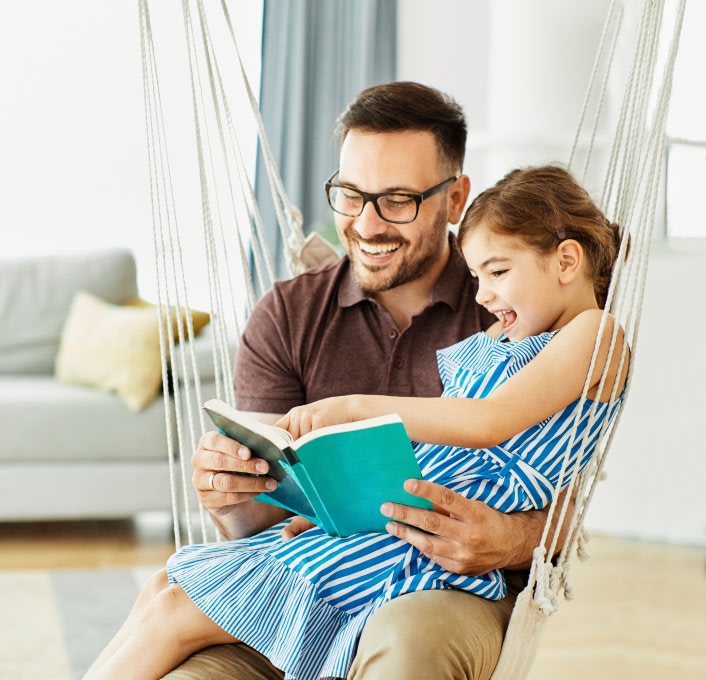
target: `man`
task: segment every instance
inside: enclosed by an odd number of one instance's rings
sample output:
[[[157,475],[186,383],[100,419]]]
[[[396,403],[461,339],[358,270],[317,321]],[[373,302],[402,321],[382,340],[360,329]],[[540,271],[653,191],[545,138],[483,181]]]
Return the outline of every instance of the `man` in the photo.
[[[271,422],[294,406],[329,396],[351,393],[438,396],[442,390],[434,352],[478,331],[495,321],[475,303],[475,285],[447,227],[460,221],[470,190],[469,178],[462,174],[467,130],[462,110],[450,97],[417,83],[389,83],[360,92],[339,119],[340,166],[325,185],[346,256],[336,263],[313,269],[289,281],[277,283],[255,309],[241,340],[235,378],[238,407]],[[455,590],[410,593],[385,604],[366,624],[349,677],[368,680],[466,678],[489,678],[497,661],[516,593],[496,603]],[[415,482],[407,489],[435,504],[434,512],[391,504],[388,531],[412,544],[449,571],[477,575],[493,568],[527,567],[547,517],[543,511],[505,515],[429,482]],[[283,510],[251,500],[259,492],[274,488],[275,481],[265,476],[237,476],[232,472],[267,473],[267,462],[250,457],[248,449],[213,431],[204,435],[193,458],[195,488],[225,539],[251,535],[287,517]],[[218,678],[283,678],[283,674],[255,651],[243,644],[215,647],[198,654],[167,676],[171,680]],[[292,536],[311,525],[296,517],[285,536]]]

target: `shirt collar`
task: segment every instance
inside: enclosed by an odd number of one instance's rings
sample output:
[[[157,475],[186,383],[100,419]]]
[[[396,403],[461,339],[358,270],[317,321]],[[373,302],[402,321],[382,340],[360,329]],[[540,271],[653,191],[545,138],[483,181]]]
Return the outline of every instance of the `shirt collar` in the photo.
[[[464,258],[457,244],[455,234],[449,233],[450,251],[449,259],[433,289],[429,306],[439,303],[446,303],[453,311],[458,311],[462,296],[469,274]],[[345,273],[341,281],[338,296],[338,304],[342,307],[350,307],[365,300],[373,300],[370,296],[366,295],[354,279],[348,258],[345,257]]]

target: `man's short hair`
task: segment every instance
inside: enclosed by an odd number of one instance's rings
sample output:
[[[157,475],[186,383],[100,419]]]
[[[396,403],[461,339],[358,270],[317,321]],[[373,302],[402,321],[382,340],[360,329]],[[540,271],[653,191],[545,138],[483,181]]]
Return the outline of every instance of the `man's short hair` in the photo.
[[[429,131],[434,134],[442,160],[449,163],[451,171],[461,171],[464,163],[467,128],[463,109],[452,97],[434,88],[414,82],[399,81],[370,87],[359,93],[337,119],[336,132],[341,144],[350,130],[358,130],[384,133],[410,130]]]

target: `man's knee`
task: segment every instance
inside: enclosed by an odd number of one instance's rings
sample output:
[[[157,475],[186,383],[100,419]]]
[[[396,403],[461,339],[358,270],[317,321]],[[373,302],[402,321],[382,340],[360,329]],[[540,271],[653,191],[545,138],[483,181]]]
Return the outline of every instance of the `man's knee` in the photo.
[[[402,596],[386,604],[370,618],[364,629],[349,677],[352,680],[372,680],[402,678],[413,680],[433,678],[441,680],[484,680],[490,677],[498,659],[507,627],[514,599],[492,602],[460,591],[444,590],[440,591],[423,591]]]
[[[166,675],[164,680],[283,680],[284,674],[276,668],[263,656],[245,644],[227,644],[214,646],[196,653],[184,662],[177,668]]]

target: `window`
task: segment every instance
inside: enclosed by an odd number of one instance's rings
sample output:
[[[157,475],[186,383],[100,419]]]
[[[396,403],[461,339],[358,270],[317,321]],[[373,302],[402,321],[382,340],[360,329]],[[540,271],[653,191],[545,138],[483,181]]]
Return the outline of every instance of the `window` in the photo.
[[[665,178],[666,194],[666,216],[667,236],[676,238],[689,237],[706,237],[706,205],[702,197],[706,189],[706,134],[703,141],[695,141],[668,139],[666,150],[666,174]]]
[[[679,50],[676,60],[672,96],[667,124],[667,136],[665,172],[666,222],[666,236],[670,238],[695,237],[706,237],[706,209],[703,198],[706,187],[706,90],[701,65],[706,64],[706,42],[703,35],[703,28],[706,24],[706,2],[687,2]],[[670,0],[667,10],[672,13],[676,12],[677,0]],[[667,19],[665,25],[669,26],[673,23]]]

